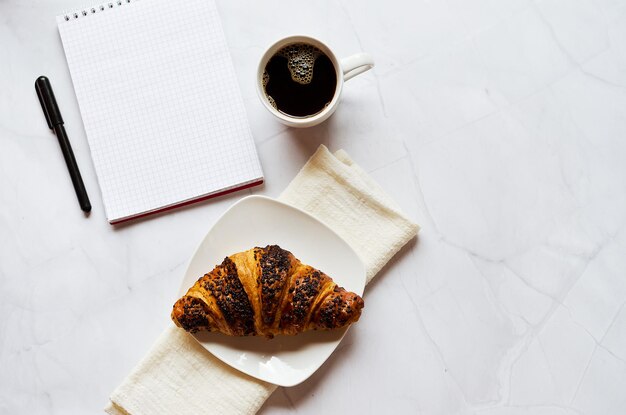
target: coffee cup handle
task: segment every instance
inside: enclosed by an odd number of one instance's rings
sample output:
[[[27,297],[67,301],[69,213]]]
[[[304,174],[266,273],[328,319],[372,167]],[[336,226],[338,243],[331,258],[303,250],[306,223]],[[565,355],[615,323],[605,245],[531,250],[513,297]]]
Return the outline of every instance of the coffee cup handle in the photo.
[[[344,82],[374,67],[374,61],[372,56],[366,53],[357,53],[341,60],[340,62],[344,77]]]

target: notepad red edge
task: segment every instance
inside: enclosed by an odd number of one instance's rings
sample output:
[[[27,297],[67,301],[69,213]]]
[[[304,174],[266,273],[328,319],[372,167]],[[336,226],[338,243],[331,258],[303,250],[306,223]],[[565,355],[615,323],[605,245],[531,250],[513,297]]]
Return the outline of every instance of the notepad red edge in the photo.
[[[200,202],[209,199],[221,196],[250,188],[261,184],[265,181],[262,179],[255,182],[249,183],[239,187],[229,189],[205,196],[199,198],[186,201],[169,206],[153,211],[133,216],[119,220],[108,222],[112,225],[116,225],[149,216],[168,211],[192,204]]]

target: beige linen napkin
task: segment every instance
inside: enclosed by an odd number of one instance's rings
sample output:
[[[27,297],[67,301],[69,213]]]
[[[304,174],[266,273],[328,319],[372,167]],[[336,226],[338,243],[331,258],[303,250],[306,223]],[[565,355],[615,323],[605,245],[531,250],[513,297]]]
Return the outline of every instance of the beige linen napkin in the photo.
[[[105,411],[112,415],[194,414],[254,414],[277,387],[242,373],[221,362],[208,352],[183,330],[171,325],[162,334],[149,352],[111,396],[111,401]],[[325,146],[321,145],[278,199],[306,211],[325,223],[346,240],[362,259],[367,268],[367,283],[402,246],[415,236],[419,228],[402,214],[397,206],[372,179],[341,150],[332,155]]]

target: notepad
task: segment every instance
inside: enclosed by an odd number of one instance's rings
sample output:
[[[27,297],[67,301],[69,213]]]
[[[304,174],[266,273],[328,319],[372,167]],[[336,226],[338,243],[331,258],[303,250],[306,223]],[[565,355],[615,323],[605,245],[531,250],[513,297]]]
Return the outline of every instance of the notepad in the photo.
[[[117,223],[262,183],[263,176],[231,58],[214,0],[117,0],[63,14],[56,18],[85,129],[108,220]]]

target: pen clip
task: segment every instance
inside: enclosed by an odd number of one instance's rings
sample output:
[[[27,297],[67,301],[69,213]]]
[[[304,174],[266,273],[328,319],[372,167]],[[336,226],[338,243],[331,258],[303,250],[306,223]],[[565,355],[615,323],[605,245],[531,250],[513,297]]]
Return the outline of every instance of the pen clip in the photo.
[[[63,124],[63,120],[55,100],[54,94],[48,79],[44,76],[40,76],[35,83],[35,88],[49,128],[53,130],[55,125]]]
[[[45,105],[40,88],[39,88],[37,84],[36,90],[42,109],[44,113],[45,118],[48,125],[49,129],[53,129],[53,127],[51,123],[50,116]]]

